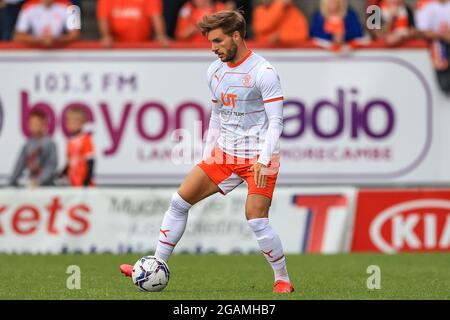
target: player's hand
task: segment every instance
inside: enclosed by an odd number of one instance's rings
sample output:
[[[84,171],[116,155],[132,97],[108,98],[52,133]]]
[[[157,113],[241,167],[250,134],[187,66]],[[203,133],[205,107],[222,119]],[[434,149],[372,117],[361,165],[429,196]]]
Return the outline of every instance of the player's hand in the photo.
[[[266,187],[267,177],[267,166],[264,165],[258,162],[257,161],[248,171],[250,172],[254,172],[254,176],[255,182],[258,188],[264,188]]]

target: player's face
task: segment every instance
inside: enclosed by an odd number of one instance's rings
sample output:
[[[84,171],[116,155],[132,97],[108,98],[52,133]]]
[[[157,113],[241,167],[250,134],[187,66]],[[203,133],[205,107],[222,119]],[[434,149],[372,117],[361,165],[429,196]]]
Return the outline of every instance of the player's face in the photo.
[[[72,134],[76,134],[76,133],[80,132],[83,127],[85,120],[83,115],[79,113],[75,112],[68,112],[65,119],[66,123],[66,127],[68,131]]]
[[[29,118],[28,122],[28,126],[30,134],[34,137],[41,136],[45,134],[47,128],[46,123],[46,121],[37,116],[33,116]]]
[[[208,40],[212,43],[211,49],[219,58],[223,62],[234,61],[237,53],[238,48],[237,44],[237,40],[239,37],[239,32],[236,31],[232,36],[227,35],[223,32],[221,28],[212,30],[208,34]]]

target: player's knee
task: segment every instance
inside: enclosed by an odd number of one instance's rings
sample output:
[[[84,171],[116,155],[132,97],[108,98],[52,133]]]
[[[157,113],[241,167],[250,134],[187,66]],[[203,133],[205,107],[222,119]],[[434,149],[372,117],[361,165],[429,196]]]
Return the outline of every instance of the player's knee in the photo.
[[[266,218],[268,217],[268,210],[266,206],[262,204],[254,204],[246,208],[246,214],[247,220],[255,219]]]

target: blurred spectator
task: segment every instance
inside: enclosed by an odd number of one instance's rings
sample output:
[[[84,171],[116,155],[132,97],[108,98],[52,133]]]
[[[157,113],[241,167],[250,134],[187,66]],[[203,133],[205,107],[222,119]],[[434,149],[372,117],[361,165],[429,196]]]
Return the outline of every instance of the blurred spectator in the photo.
[[[164,18],[166,22],[167,32],[168,37],[176,38],[176,34],[177,24],[181,8],[190,0],[163,0],[164,13]],[[225,10],[232,10],[236,9],[240,10],[244,12],[244,16],[248,25],[248,31],[246,35],[247,38],[251,36],[252,32],[250,27],[252,19],[252,1],[246,0],[210,0],[214,4],[223,4]]]
[[[404,0],[383,0],[378,2],[381,8],[382,20],[382,26],[381,30],[376,30],[373,34],[376,39],[382,39],[389,45],[397,45],[415,36],[415,30],[414,13],[412,9],[406,4]]]
[[[208,42],[205,36],[203,36],[200,30],[197,26],[197,22],[205,15],[214,13],[218,11],[225,10],[225,5],[219,2],[214,4],[212,0],[191,0],[184,5],[180,11],[176,31],[176,40],[183,41],[187,41],[195,43],[204,43]]]
[[[416,11],[419,10],[420,10],[430,3],[434,2],[435,1],[437,0],[417,0],[416,3]]]
[[[450,32],[450,0],[437,0],[423,6],[417,11],[416,18],[416,24],[421,36],[430,41],[431,45],[432,57],[433,65],[436,71],[439,83],[442,90],[448,94],[450,94],[450,67],[449,63]]]
[[[165,23],[162,14],[162,4],[161,0],[98,0],[97,13],[99,23],[99,27],[102,38],[102,45],[105,47],[111,47],[114,41],[121,42],[137,42],[150,41],[154,32],[156,40],[160,42],[163,46],[169,45],[169,39],[166,34],[165,27]]]
[[[49,186],[53,184],[57,167],[57,153],[55,144],[47,134],[47,121],[46,114],[41,111],[34,111],[29,114],[28,123],[28,129],[31,136],[25,144],[21,151],[10,180],[10,186],[19,186],[19,179],[23,178],[24,184],[34,187],[41,186]]]
[[[308,24],[306,18],[302,13],[295,5],[292,0],[263,0],[260,5],[257,6],[254,11],[253,30],[257,41],[267,42],[273,44],[289,44],[304,41],[308,38]]]
[[[64,44],[72,42],[78,39],[80,35],[80,31],[76,29],[76,26],[71,26],[66,23],[70,17],[67,8],[68,2],[64,2],[52,0],[41,0],[41,1],[24,5],[19,15],[18,20],[16,25],[15,40],[30,44],[34,44],[47,46],[51,46],[55,44]]]
[[[67,111],[64,118],[65,124],[70,136],[67,142],[67,164],[60,176],[61,177],[67,177],[71,186],[81,187],[82,186],[94,186],[94,167],[95,163],[94,154],[94,145],[90,134],[83,131],[87,116],[83,107],[74,106]]]
[[[166,25],[166,32],[169,37],[174,38],[175,38],[176,27],[179,14],[179,12],[182,7],[189,0],[163,0],[163,12],[164,18]]]
[[[346,0],[320,0],[320,9],[313,16],[310,34],[313,39],[314,37],[317,43],[333,50],[338,51],[346,44],[354,45],[356,41],[363,37],[363,28],[358,18],[357,14],[348,4]]]
[[[253,33],[252,26],[253,6],[253,2],[255,1],[243,0],[219,0],[221,1],[226,5],[226,9],[229,10],[234,10],[236,9],[242,11],[247,24],[247,31],[246,38],[250,38]]]
[[[18,15],[24,2],[23,0],[0,0],[0,41],[9,41],[12,39]]]

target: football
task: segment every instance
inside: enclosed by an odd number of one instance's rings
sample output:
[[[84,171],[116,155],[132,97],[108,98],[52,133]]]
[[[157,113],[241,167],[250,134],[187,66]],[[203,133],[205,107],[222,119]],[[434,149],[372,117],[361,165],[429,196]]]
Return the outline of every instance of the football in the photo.
[[[148,292],[155,292],[162,291],[167,285],[169,281],[170,275],[169,268],[165,261],[157,257],[153,256],[144,256],[138,260],[135,264],[133,268],[132,275],[132,281],[140,290]]]

